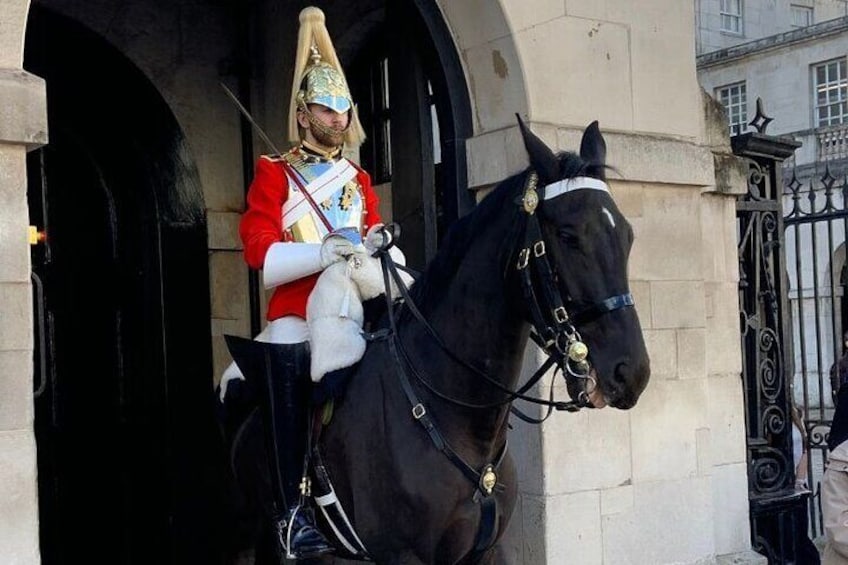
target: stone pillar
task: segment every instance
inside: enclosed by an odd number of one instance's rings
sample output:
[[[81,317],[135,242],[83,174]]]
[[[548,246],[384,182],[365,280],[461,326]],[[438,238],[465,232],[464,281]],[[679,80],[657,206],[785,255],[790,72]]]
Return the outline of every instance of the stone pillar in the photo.
[[[33,430],[33,377],[32,373],[33,329],[26,188],[26,152],[47,142],[46,95],[44,81],[22,70],[0,68],[0,562],[12,565],[40,564],[38,526],[36,445]]]

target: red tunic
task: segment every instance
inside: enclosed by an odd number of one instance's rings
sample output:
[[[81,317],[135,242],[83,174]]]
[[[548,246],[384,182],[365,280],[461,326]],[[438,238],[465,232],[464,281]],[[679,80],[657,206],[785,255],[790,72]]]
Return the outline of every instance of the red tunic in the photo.
[[[247,195],[247,208],[241,219],[239,230],[244,248],[245,260],[252,269],[262,269],[268,249],[274,242],[291,241],[291,234],[283,230],[282,208],[288,196],[288,179],[278,158],[263,157],[256,162],[255,174]],[[295,315],[305,319],[307,300],[320,273],[317,273],[276,287],[268,305],[266,319],[270,321],[289,315]],[[356,179],[362,190],[365,213],[362,226],[363,234],[373,225],[380,223],[379,200],[372,188],[369,175],[357,166],[358,172]]]

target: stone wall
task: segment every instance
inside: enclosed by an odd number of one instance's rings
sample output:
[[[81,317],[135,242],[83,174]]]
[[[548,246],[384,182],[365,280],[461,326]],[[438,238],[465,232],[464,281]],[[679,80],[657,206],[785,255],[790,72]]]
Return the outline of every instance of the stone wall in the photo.
[[[23,38],[28,2],[20,0],[1,0],[0,5],[0,134],[0,486],[0,561],[13,565],[37,565],[40,561],[38,541],[38,516],[35,444],[33,430],[32,371],[33,329],[29,250],[27,234],[28,218],[26,194],[26,151],[47,142],[47,121],[44,82],[21,70]]]

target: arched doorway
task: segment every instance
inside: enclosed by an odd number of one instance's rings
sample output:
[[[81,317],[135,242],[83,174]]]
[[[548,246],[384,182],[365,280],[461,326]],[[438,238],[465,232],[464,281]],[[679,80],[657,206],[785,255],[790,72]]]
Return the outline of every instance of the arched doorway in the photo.
[[[29,17],[24,67],[47,80],[50,145],[28,157],[28,197],[32,223],[47,230],[47,243],[32,250],[36,309],[35,421],[38,461],[40,541],[42,563],[214,563],[219,558],[212,529],[217,522],[216,434],[212,409],[208,266],[205,211],[197,174],[177,122],[162,98],[140,71],[104,40],[77,23],[34,5]]]
[[[368,137],[359,154],[363,167],[370,172],[376,185],[390,184],[392,219],[402,226],[402,245],[410,265],[420,269],[433,257],[443,236],[452,223],[471,209],[474,200],[467,188],[465,140],[472,135],[471,112],[465,78],[454,41],[434,0],[404,0],[385,4],[382,21],[365,41],[350,66],[349,79]]]

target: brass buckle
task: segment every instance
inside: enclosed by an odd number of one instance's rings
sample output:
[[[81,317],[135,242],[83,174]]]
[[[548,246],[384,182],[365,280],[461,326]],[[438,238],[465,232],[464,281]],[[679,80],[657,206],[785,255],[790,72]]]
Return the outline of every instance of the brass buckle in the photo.
[[[567,322],[569,318],[565,308],[561,306],[562,307],[558,307],[553,311],[554,317],[557,323],[563,324]]]
[[[544,240],[540,240],[535,243],[533,248],[534,256],[538,258],[546,254],[545,244]]]
[[[426,410],[423,405],[424,404],[419,403],[413,407],[412,412],[413,416],[416,420],[420,420],[426,414]]]
[[[517,270],[522,270],[526,268],[528,264],[530,251],[529,248],[524,248],[520,251],[517,266]]]

